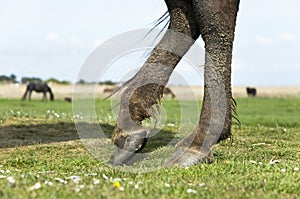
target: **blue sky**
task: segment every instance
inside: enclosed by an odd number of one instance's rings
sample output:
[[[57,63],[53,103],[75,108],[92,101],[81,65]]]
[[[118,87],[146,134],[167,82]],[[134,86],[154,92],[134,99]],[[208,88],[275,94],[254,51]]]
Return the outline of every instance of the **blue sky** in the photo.
[[[0,73],[5,75],[16,74],[19,78],[23,76],[47,78],[53,77],[63,80],[75,81],[80,68],[91,52],[104,41],[123,32],[141,28],[151,28],[154,21],[160,17],[166,10],[163,0],[131,0],[127,1],[115,0],[106,1],[92,0],[88,1],[70,0],[63,1],[53,0],[0,0]],[[300,70],[298,58],[300,54],[300,0],[241,0],[240,11],[238,15],[233,61],[233,85],[238,86],[300,86]],[[202,84],[198,77],[193,77],[193,72],[183,63],[178,67],[177,71],[183,74],[193,86]],[[115,78],[122,75],[115,72]],[[198,41],[199,45],[203,45],[202,41]],[[132,63],[138,62],[135,59]],[[110,78],[109,74],[106,78]]]

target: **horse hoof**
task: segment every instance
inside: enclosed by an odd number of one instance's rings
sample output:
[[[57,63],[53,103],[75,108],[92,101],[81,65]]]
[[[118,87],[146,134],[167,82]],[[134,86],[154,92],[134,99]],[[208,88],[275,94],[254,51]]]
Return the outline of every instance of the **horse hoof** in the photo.
[[[198,151],[188,148],[177,148],[165,165],[167,167],[177,166],[186,167],[190,167],[199,164],[209,164],[213,162],[213,157],[211,152],[210,152],[207,154],[202,153]]]
[[[147,142],[147,137],[148,133],[149,132],[144,129],[138,131],[132,132],[127,136],[123,139],[122,144],[123,146],[121,147],[117,145],[115,146],[115,150],[113,155],[111,159],[112,159],[112,164],[116,166],[125,164],[144,148]]]

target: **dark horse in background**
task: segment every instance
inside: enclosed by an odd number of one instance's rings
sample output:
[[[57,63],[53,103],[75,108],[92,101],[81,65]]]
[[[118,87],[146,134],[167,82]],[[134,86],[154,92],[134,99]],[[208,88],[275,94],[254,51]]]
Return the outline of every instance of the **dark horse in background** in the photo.
[[[246,89],[248,97],[249,96],[255,97],[257,93],[257,92],[256,88],[247,87]]]
[[[27,86],[26,90],[22,98],[22,100],[25,100],[27,96],[27,92],[28,94],[29,92],[28,99],[31,100],[31,95],[33,90],[34,91],[38,93],[43,93],[43,99],[46,100],[47,98],[47,92],[49,92],[50,96],[50,100],[52,101],[54,100],[54,96],[52,91],[50,87],[45,83],[29,83]]]

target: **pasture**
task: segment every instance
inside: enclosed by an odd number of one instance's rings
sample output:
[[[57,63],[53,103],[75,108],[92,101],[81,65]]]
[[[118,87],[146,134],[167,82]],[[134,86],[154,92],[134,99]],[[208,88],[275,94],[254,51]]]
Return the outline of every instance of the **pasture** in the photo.
[[[242,123],[241,127],[233,126],[233,139],[218,144],[214,149],[215,162],[210,165],[199,165],[188,169],[182,168],[170,168],[144,173],[137,173],[123,172],[108,167],[90,155],[78,137],[73,121],[72,104],[60,100],[44,102],[40,100],[26,101],[21,101],[17,99],[0,99],[0,198],[300,198],[300,98],[237,98],[239,118]],[[96,105],[97,113],[99,113],[99,122],[106,132],[112,132],[115,119],[106,111],[110,101],[97,100]],[[178,113],[178,103],[174,100],[166,100],[162,103],[169,112],[167,122],[175,124],[166,127],[166,131],[175,133],[177,125],[175,121]],[[150,142],[145,149],[152,146]]]

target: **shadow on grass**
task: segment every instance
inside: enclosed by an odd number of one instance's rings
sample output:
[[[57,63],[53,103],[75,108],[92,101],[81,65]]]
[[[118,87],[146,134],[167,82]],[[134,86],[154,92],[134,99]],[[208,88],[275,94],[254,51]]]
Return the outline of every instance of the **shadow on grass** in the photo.
[[[82,132],[80,136],[78,134],[74,123],[70,122],[57,122],[59,123],[43,124],[29,124],[31,125],[16,124],[8,126],[0,126],[0,148],[12,148],[20,146],[26,146],[40,144],[48,144],[58,142],[62,142],[76,140],[80,140],[80,137],[89,139],[99,138],[99,124],[80,123],[80,128],[84,130],[89,130],[86,137]],[[150,152],[167,145],[174,140],[175,132],[164,130],[159,133],[149,138],[148,143],[142,152]],[[101,127],[105,134],[106,138],[111,138],[114,126],[107,124],[100,124]],[[89,133],[94,132],[96,133]]]
[[[43,124],[38,124],[22,125],[22,124],[6,126],[0,126],[0,148],[11,148],[19,146],[25,146],[39,144],[46,144],[56,142],[62,142],[74,140],[79,140],[80,138],[76,130],[74,122],[57,122],[59,123]],[[108,132],[113,130],[113,126],[106,124],[100,125],[104,130]],[[89,124],[89,128],[94,128],[92,127],[99,124]]]

